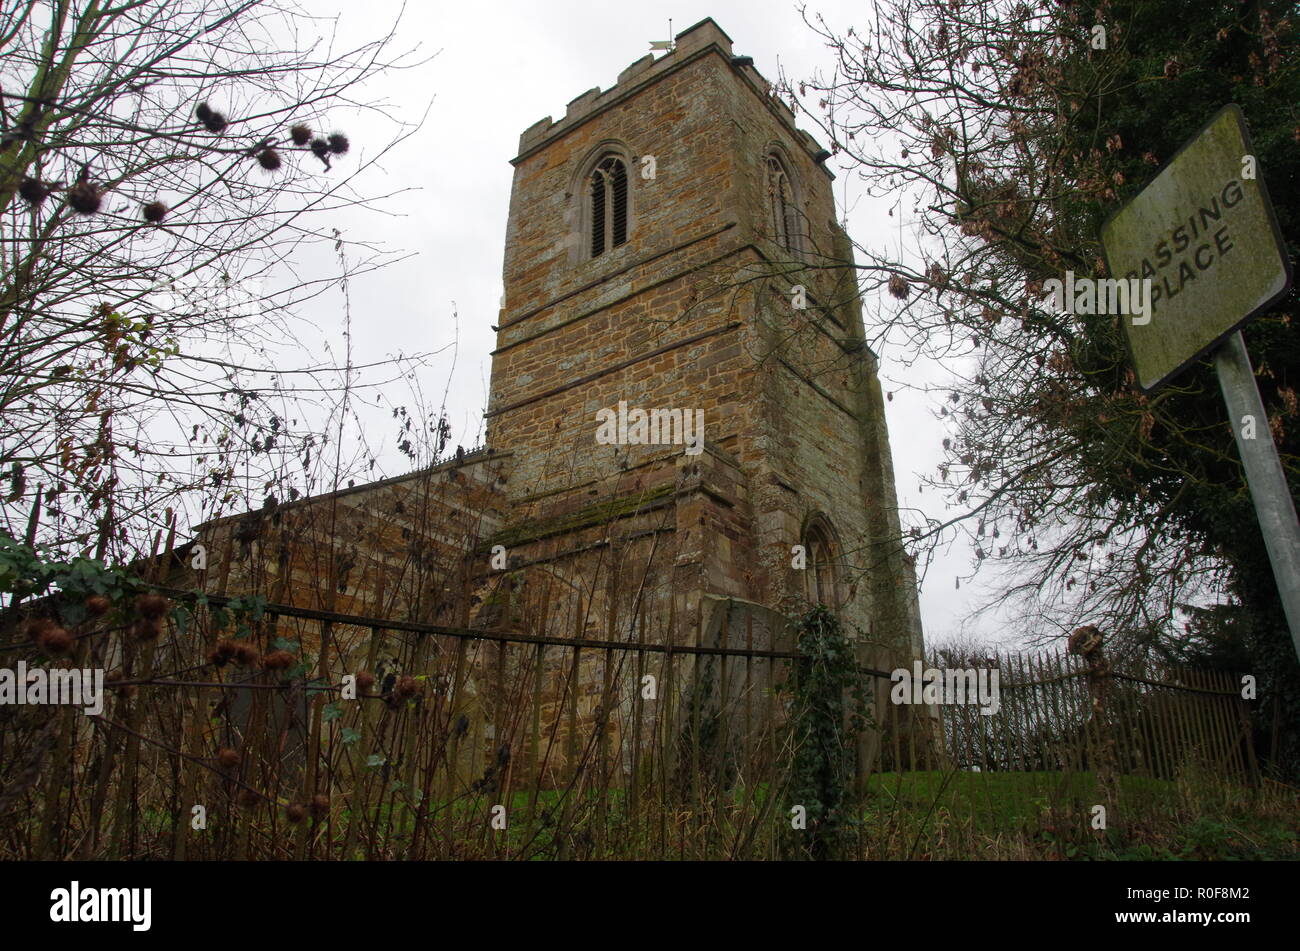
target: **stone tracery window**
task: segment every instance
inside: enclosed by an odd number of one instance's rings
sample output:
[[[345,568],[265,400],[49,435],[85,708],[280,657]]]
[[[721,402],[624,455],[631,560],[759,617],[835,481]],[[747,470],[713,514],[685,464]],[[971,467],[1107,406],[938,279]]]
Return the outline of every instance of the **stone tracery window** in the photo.
[[[779,247],[791,253],[797,252],[799,243],[799,216],[792,179],[780,157],[771,152],[766,161],[767,187],[770,235]]]
[[[626,243],[628,231],[628,181],[626,165],[618,155],[606,154],[598,161],[588,180],[590,254],[594,258],[608,250]]]

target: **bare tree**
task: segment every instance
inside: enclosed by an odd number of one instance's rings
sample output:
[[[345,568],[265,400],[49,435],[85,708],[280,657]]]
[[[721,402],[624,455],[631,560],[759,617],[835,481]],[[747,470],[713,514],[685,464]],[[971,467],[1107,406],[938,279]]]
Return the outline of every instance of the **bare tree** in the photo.
[[[358,179],[419,126],[396,119],[366,92],[367,82],[386,70],[415,67],[422,59],[392,52],[395,25],[354,47],[295,6],[275,0],[51,0],[5,4],[0,20],[0,457],[8,482],[0,529],[99,556],[128,553],[179,505],[201,506],[207,516],[247,498],[232,485],[254,483],[276,452],[310,453],[320,435],[312,424],[313,407],[358,383],[351,370],[303,353],[313,329],[300,322],[293,309],[338,281],[298,278],[291,266],[317,246],[347,262],[344,278],[393,261],[394,253],[344,240],[334,212],[391,197],[358,191]],[[353,143],[330,120],[366,112],[391,120],[391,133],[383,143]]]

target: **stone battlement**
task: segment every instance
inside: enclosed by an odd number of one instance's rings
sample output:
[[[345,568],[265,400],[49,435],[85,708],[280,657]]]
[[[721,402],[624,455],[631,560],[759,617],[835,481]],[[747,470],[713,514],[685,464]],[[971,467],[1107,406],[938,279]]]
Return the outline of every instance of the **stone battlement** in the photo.
[[[709,17],[675,35],[676,46],[672,51],[656,59],[653,54],[647,54],[631,64],[618,75],[616,84],[608,89],[591,88],[569,102],[564,117],[557,122],[548,115],[521,133],[515,164],[559,137],[569,133],[604,110],[634,94],[647,84],[655,82],[699,57],[713,53],[722,57],[738,77],[760,97],[807,151],[820,162],[829,155],[811,135],[796,126],[795,113],[786,103],[771,93],[772,85],[754,66],[750,57],[733,55],[732,39]],[[827,175],[833,178],[833,174],[822,165]]]

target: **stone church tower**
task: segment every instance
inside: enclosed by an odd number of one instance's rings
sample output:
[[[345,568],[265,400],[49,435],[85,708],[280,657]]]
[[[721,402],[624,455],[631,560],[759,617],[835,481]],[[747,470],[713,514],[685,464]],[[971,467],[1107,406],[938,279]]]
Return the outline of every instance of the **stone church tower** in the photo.
[[[865,345],[849,242],[836,222],[826,151],[795,126],[794,115],[718,26],[708,19],[678,34],[673,52],[634,61],[608,90],[590,89],[571,101],[562,120],[543,119],[522,133],[516,158],[504,259],[504,296],[493,359],[487,442],[506,470],[504,528],[492,538],[528,589],[559,584],[607,607],[576,624],[590,636],[627,637],[648,610],[653,637],[730,639],[717,617],[739,606],[792,616],[821,600],[861,632],[863,661],[891,669],[921,655],[921,635],[913,567],[901,551],[891,461],[875,357]],[[702,442],[687,441],[702,416]],[[675,618],[676,633],[665,634],[665,614]],[[637,427],[639,411],[660,425]]]
[[[723,764],[760,747],[750,713],[771,727],[780,716],[774,689],[795,646],[788,620],[823,602],[839,614],[863,664],[886,672],[922,656],[914,570],[901,549],[889,447],[875,357],[866,345],[849,241],[834,219],[828,157],[716,24],[706,20],[678,35],[675,50],[630,64],[610,90],[591,89],[572,101],[560,122],[546,118],[524,131],[516,158],[504,258],[504,296],[493,360],[486,446],[400,476],[229,516],[201,526],[201,541],[213,555],[199,585],[347,616],[328,636],[340,670],[401,670],[427,679],[437,714],[467,730],[457,769],[472,779],[505,740],[553,785],[580,768],[589,739],[623,757],[628,776],[637,772],[638,745],[660,730],[661,749],[705,748],[700,722],[724,723],[709,741]],[[443,640],[408,634],[371,638],[379,619],[445,626]],[[859,736],[859,772],[878,759],[879,732]],[[305,651],[323,647],[324,633],[298,630]],[[644,675],[660,678],[658,699],[643,703]],[[886,702],[888,680],[876,677],[876,710]],[[684,746],[665,742],[675,730],[692,739]]]

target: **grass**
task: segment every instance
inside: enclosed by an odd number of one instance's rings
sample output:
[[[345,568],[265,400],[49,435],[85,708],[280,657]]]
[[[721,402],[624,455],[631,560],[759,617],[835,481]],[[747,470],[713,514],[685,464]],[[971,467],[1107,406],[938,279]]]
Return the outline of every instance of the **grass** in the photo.
[[[955,772],[930,771],[877,774],[868,783],[869,817],[897,808],[914,812],[934,802],[946,805],[954,812],[968,813],[979,818],[981,827],[996,830],[1036,823],[1045,811],[1066,806],[1089,805],[1103,801],[1092,772]],[[1121,796],[1124,802],[1144,810],[1176,802],[1177,786],[1171,782],[1136,776],[1121,777]]]
[[[1093,828],[1092,810],[1100,798],[1096,776],[1087,772],[927,772],[884,773],[870,777],[854,821],[841,842],[843,857],[888,860],[1028,859],[1033,860],[1300,860],[1300,791],[1269,781],[1260,789],[1244,789],[1210,774],[1184,774],[1177,783],[1135,776],[1121,778],[1119,806],[1111,810],[1105,830]],[[635,814],[624,789],[612,789],[603,799],[590,793],[566,798],[560,790],[538,790],[534,809],[532,790],[515,790],[504,801],[495,793],[467,794],[432,807],[416,857],[432,858],[625,859],[767,859],[789,854],[788,803],[767,803],[768,789],[705,791],[698,799],[670,801],[645,789]],[[387,801],[370,809],[351,857],[406,858],[415,816],[408,804]],[[292,854],[292,830],[265,810],[232,813],[258,830],[252,855],[269,848],[282,858]],[[165,810],[143,809],[138,831],[165,854],[173,819]],[[331,824],[332,844],[326,849],[323,828],[317,829],[318,856],[339,856],[351,817],[341,796]],[[507,829],[489,829],[490,808],[499,802],[507,807]],[[224,809],[209,814],[210,837],[228,820]]]
[[[1233,786],[1212,775],[1185,775],[1179,783],[1137,776],[1121,776],[1119,802],[1106,816],[1105,828],[1097,828],[1095,808],[1103,800],[1095,774],[1050,772],[956,773],[918,772],[877,775],[869,781],[863,814],[868,857],[993,858],[1096,860],[1300,860],[1300,795],[1278,783],[1256,791]]]

